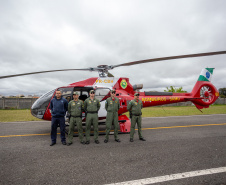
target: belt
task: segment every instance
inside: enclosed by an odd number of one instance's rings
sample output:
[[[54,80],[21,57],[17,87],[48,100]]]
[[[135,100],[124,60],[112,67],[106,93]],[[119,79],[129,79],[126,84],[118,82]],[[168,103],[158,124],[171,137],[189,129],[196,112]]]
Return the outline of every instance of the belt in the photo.
[[[139,114],[131,114],[134,116],[141,116],[142,114],[143,113]]]
[[[82,118],[82,115],[78,116],[72,116],[71,114],[71,117],[78,118],[78,117]]]

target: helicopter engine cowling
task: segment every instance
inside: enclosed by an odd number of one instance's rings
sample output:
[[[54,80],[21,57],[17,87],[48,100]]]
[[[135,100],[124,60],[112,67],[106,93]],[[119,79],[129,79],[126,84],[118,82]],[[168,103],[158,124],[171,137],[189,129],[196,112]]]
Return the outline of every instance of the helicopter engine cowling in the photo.
[[[143,88],[143,84],[137,84],[133,85],[133,90],[135,91]]]

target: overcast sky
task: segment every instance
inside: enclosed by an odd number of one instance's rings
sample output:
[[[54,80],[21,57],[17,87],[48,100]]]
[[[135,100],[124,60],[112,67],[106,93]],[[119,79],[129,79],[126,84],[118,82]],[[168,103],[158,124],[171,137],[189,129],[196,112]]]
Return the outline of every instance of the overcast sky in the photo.
[[[153,58],[187,54],[209,52],[226,50],[226,0],[88,0],[4,0],[0,0],[0,76],[21,73],[48,70],[95,67],[102,64],[111,65]],[[162,91],[170,86],[181,87],[190,93],[202,69],[206,67],[215,67],[212,82],[217,88],[226,87],[226,55],[220,55],[206,57],[163,61],[126,67],[116,68],[111,71],[116,77],[129,77],[131,84],[144,83],[144,90],[153,90]],[[98,72],[71,71],[41,74],[4,79],[0,79],[0,95],[35,94],[39,95],[55,88],[92,77],[98,76]]]

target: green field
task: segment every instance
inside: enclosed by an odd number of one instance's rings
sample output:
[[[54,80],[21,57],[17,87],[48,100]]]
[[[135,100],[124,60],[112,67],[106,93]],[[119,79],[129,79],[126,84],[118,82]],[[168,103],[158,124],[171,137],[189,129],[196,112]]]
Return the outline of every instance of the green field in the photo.
[[[177,116],[194,115],[213,114],[226,114],[226,105],[213,105],[206,109],[201,109],[202,112],[201,112],[194,106],[182,106],[166,107],[160,106],[162,107],[154,107],[144,108],[142,112],[142,117],[158,117]],[[128,113],[125,114],[128,115]]]
[[[30,109],[14,110],[2,110],[1,108],[0,113],[0,122],[7,122],[24,121],[35,121],[39,120],[39,121],[41,120],[31,115]]]
[[[158,117],[177,116],[194,115],[213,114],[226,114],[226,105],[213,105],[206,109],[202,109],[203,113],[200,112],[197,108],[193,106],[189,106],[165,107],[154,107],[144,108],[142,112],[143,112],[143,117]],[[0,122],[6,122],[25,121],[40,121],[40,119],[38,119],[32,116],[29,109],[24,109],[26,110],[0,110]],[[128,115],[128,113],[125,114]]]

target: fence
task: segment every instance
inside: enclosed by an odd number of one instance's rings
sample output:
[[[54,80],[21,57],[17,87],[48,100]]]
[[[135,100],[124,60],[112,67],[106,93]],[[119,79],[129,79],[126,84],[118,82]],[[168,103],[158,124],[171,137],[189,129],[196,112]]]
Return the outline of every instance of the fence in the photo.
[[[37,99],[38,98],[0,98],[0,109],[9,109],[13,108],[18,109],[30,109],[32,105]],[[180,102],[182,103],[177,103],[166,105],[164,106],[189,106],[193,104],[190,102]],[[216,102],[213,104],[226,104],[226,98],[218,98]]]
[[[37,99],[38,98],[0,98],[0,109],[9,109],[13,108],[18,109],[30,109],[32,105]]]

